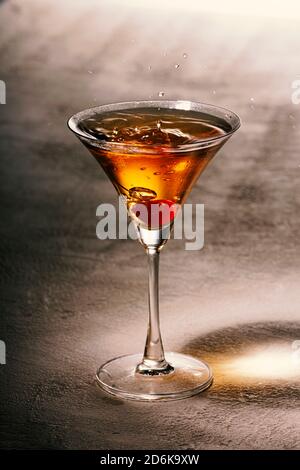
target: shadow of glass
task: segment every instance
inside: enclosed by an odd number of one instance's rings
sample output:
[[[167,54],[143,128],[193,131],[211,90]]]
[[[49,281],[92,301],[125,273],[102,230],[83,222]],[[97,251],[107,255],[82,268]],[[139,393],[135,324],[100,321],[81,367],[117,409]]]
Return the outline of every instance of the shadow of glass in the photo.
[[[205,392],[206,397],[212,400],[234,402],[276,407],[300,407],[300,324],[287,322],[260,322],[262,323],[245,324],[216,331],[202,337],[195,338],[184,346],[183,352],[205,360],[213,368],[214,382],[211,388]]]

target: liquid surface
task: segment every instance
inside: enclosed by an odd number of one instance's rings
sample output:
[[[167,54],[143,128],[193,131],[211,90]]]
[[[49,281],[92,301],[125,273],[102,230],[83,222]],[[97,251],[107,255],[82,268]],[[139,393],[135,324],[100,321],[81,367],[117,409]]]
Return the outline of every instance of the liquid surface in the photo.
[[[137,211],[134,206],[140,203],[145,203],[148,207],[162,204],[170,206],[183,203],[191,188],[208,163],[226,139],[211,141],[226,134],[230,130],[230,126],[224,121],[214,119],[210,116],[188,111],[183,111],[164,109],[134,109],[95,115],[82,121],[79,129],[88,136],[96,137],[96,141],[82,140],[109,177],[120,194],[126,196],[129,209],[136,215]],[[188,145],[201,143],[202,147],[189,150]],[[97,141],[101,143],[105,143],[106,148],[97,145]]]

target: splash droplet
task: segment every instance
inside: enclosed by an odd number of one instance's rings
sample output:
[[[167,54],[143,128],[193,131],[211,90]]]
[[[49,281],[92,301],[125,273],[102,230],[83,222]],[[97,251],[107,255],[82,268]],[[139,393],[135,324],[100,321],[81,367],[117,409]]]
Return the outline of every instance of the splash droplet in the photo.
[[[161,126],[162,124],[160,120],[158,120],[156,126],[157,124],[157,129],[160,130],[161,130]]]

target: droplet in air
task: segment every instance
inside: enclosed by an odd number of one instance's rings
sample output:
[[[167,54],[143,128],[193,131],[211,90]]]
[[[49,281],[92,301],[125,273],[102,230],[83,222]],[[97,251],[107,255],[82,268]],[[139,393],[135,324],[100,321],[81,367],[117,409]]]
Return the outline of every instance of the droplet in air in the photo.
[[[136,200],[143,201],[147,201],[153,199],[157,196],[156,192],[150,189],[141,187],[134,187],[129,190],[129,196],[134,199]]]
[[[188,56],[188,54],[187,53],[183,53],[183,57],[185,60]]]
[[[160,91],[158,94],[159,97],[162,97],[166,94],[162,91]]]
[[[254,101],[255,101],[253,97],[251,97],[250,100],[250,107],[253,111],[255,108]]]

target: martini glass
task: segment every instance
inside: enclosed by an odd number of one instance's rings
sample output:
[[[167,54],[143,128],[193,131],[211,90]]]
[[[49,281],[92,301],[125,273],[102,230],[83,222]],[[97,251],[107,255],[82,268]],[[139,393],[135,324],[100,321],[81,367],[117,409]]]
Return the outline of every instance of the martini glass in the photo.
[[[149,315],[148,328],[144,354],[134,354],[117,357],[103,364],[97,372],[96,379],[101,388],[117,397],[139,400],[169,400],[189,397],[206,389],[211,385],[213,378],[211,368],[204,362],[186,355],[172,352],[164,353],[159,323],[159,287],[158,276],[160,251],[170,236],[175,217],[195,182],[216,153],[241,124],[238,116],[229,110],[210,105],[185,101],[136,101],[99,106],[80,112],[71,117],[68,123],[70,128],[96,159],[110,179],[119,194],[123,196],[126,202],[129,215],[134,223],[138,238],[147,253],[149,270]]]

